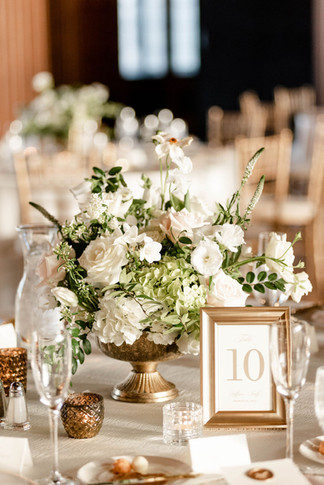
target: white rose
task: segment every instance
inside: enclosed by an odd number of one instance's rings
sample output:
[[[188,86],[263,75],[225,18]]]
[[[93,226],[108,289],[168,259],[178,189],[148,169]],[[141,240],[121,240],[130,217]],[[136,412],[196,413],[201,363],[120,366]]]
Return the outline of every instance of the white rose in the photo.
[[[124,298],[121,300],[117,300],[106,294],[100,304],[100,310],[95,315],[95,320],[93,328],[94,332],[103,343],[113,343],[118,346],[122,345],[124,343],[131,345],[142,335],[142,331],[145,327],[145,324],[140,323],[146,316],[138,303],[133,300],[128,298]]]
[[[312,285],[306,272],[301,272],[293,275],[293,282],[286,285],[286,295],[291,297],[296,303],[299,303],[302,297],[312,291]]]
[[[106,237],[102,236],[90,242],[82,255],[78,260],[80,264],[87,272],[86,281],[92,284],[110,285],[118,282],[122,266],[126,264],[127,260],[126,256],[127,252],[127,248],[122,244],[114,244],[115,240],[115,236]]]
[[[286,240],[286,236],[283,241],[276,233],[271,233],[269,242],[265,250],[266,263],[270,271],[275,272],[282,276],[286,280],[290,278],[292,274],[293,270],[294,254],[292,244]],[[273,258],[278,260],[282,260],[282,263],[277,262],[268,258]]]
[[[226,223],[220,226],[216,226],[219,232],[217,232],[215,236],[218,242],[224,246],[229,250],[233,252],[237,252],[238,251],[237,247],[242,245],[244,242],[244,232],[240,226],[233,224]]]
[[[191,263],[195,270],[201,274],[205,276],[212,276],[218,271],[221,266],[223,259],[221,252],[217,243],[208,239],[207,239],[200,242],[194,250],[191,255]]]
[[[69,288],[60,287],[56,287],[51,290],[52,293],[59,302],[64,306],[77,306],[78,304],[78,299],[74,292],[68,289]]]
[[[203,221],[201,217],[197,217],[186,209],[182,209],[181,211],[177,212],[172,207],[168,212],[162,215],[160,219],[160,226],[163,232],[167,235],[170,240],[174,243],[182,236],[192,237],[193,233],[193,228],[199,227],[203,225]]]
[[[195,334],[192,334],[188,335],[187,333],[183,333],[180,338],[176,341],[178,347],[181,353],[186,354],[199,355],[200,349],[200,343]]]
[[[242,290],[242,286],[234,279],[227,275],[221,270],[213,278],[212,284],[211,291],[208,291],[207,301],[208,305],[212,306],[221,307],[245,306],[245,304],[248,294]]]

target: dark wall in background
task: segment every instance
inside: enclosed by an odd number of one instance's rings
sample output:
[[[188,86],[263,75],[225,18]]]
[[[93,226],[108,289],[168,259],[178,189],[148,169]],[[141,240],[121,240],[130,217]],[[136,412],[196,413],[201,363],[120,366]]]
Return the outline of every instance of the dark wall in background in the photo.
[[[96,81],[109,85],[112,99],[134,107],[139,117],[168,106],[177,117],[182,117],[188,121],[191,132],[204,138],[206,113],[210,105],[217,104],[226,109],[238,109],[237,99],[240,93],[247,89],[255,89],[263,100],[272,99],[273,86],[279,84],[291,87],[313,82],[311,15],[311,0],[274,0],[270,1],[250,0],[201,0],[202,58],[201,74],[195,78],[180,79],[170,75],[164,79],[127,82],[121,79],[118,72],[117,15],[117,0],[50,0],[52,66],[56,83],[90,83]]]

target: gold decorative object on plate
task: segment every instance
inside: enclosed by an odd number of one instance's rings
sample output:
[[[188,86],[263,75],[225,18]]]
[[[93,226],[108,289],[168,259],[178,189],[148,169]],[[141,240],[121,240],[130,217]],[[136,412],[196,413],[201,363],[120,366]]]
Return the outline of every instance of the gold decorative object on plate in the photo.
[[[66,432],[70,437],[82,439],[94,437],[100,431],[104,417],[104,405],[103,398],[100,394],[84,392],[86,393],[75,393],[68,396],[64,402],[61,411],[61,419]]]
[[[14,347],[10,348],[0,348],[0,379],[2,380],[3,386],[6,396],[9,396],[9,392],[10,386],[12,382],[18,382],[22,383],[26,393],[27,387],[27,349],[20,347]]]
[[[131,345],[124,343],[120,346],[109,343],[105,344],[97,338],[97,343],[102,352],[115,359],[129,362],[133,368],[131,372],[126,379],[114,387],[111,395],[116,400],[131,402],[146,403],[163,402],[173,399],[178,395],[178,391],[174,384],[165,380],[156,369],[160,362],[178,358],[182,355],[175,343],[168,345],[159,345],[147,339],[145,334],[144,334]]]

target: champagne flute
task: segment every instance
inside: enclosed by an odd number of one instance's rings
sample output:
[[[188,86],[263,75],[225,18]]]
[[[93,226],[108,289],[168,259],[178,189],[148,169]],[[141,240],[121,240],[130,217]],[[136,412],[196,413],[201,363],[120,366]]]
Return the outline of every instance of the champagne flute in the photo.
[[[72,358],[71,345],[71,339],[70,335],[62,323],[53,327],[39,325],[32,333],[32,367],[35,384],[40,397],[40,401],[48,407],[49,415],[50,433],[53,451],[53,463],[52,470],[49,477],[41,480],[38,483],[42,485],[63,485],[67,484],[74,485],[74,481],[63,477],[59,471],[58,466],[58,420],[60,409],[68,392],[68,388],[71,377]]]
[[[286,437],[286,457],[293,459],[293,425],[294,405],[301,389],[305,383],[310,354],[309,350],[310,342],[307,322],[293,318],[289,323],[285,321],[281,320],[272,325],[270,341],[270,352],[272,375],[278,391],[284,398],[286,409],[287,428]]]
[[[314,398],[315,412],[319,425],[324,433],[324,366],[318,367],[316,372],[315,387]]]

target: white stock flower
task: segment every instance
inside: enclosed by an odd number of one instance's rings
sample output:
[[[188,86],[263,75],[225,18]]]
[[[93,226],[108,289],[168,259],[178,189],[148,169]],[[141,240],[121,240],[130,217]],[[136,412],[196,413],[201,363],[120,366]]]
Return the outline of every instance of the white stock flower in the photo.
[[[195,334],[191,334],[183,333],[180,338],[176,341],[178,347],[181,353],[186,354],[199,355],[200,349],[200,343]]]
[[[312,285],[306,272],[301,272],[293,275],[293,282],[289,281],[289,282],[286,286],[286,295],[291,297],[294,302],[299,303],[302,297],[312,291]]]
[[[170,170],[169,174],[168,181],[171,185],[172,189],[171,191],[179,198],[183,198],[187,192],[190,188],[190,183],[184,175],[179,169],[172,169],[174,170]]]
[[[56,287],[51,290],[51,291],[55,298],[64,306],[77,306],[78,304],[78,299],[75,293],[67,288],[63,287]]]
[[[96,285],[110,285],[118,282],[122,266],[127,263],[127,248],[122,244],[114,244],[116,237],[113,235],[109,237],[100,236],[96,239],[91,241],[82,254],[78,261],[83,268],[87,270],[87,276],[85,280],[90,283]]]
[[[162,246],[159,242],[153,241],[152,237],[145,236],[144,241],[144,245],[140,250],[140,260],[142,261],[145,259],[148,263],[152,263],[155,261],[159,261],[161,258],[161,254],[160,252],[162,248]]]
[[[207,302],[208,305],[219,307],[230,307],[237,306],[239,307],[244,306],[248,295],[247,293],[243,291],[242,286],[237,281],[220,270],[214,277],[212,283],[211,291],[208,291]],[[206,282],[207,286],[209,284]]]
[[[91,182],[87,180],[85,180],[72,189],[70,190],[73,195],[78,203],[79,207],[81,211],[85,210],[86,207],[91,197]]]
[[[144,206],[146,208],[158,207],[160,203],[160,189],[153,185],[149,188],[145,188],[143,191],[142,199],[146,202]]]
[[[286,240],[286,234],[282,240],[279,235],[273,232],[271,233],[269,242],[265,250],[266,263],[270,271],[278,273],[281,276],[286,280],[290,279],[293,272],[294,254],[292,244]],[[281,261],[281,263],[273,260],[268,258],[273,258]]]
[[[195,270],[201,274],[205,276],[211,276],[217,273],[222,264],[223,258],[217,243],[207,239],[200,242],[194,250],[191,255],[191,263]]]
[[[93,327],[94,332],[103,343],[113,343],[118,346],[122,345],[124,343],[131,345],[142,335],[142,331],[145,327],[145,324],[140,323],[146,316],[141,307],[137,302],[129,298],[118,299],[111,298],[107,292],[100,302],[100,310],[95,315],[95,321]]]
[[[238,251],[237,247],[244,244],[244,232],[240,226],[233,224],[226,223],[221,226],[215,226],[218,232],[214,235],[219,243],[224,246],[229,250],[233,252],[237,252]]]

